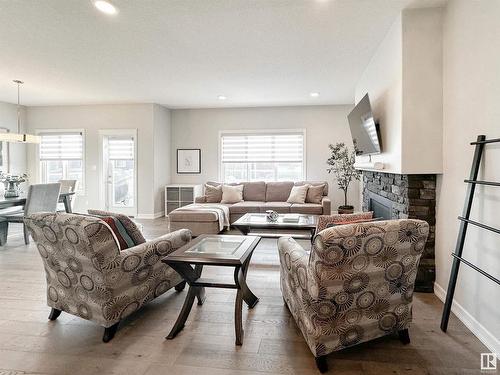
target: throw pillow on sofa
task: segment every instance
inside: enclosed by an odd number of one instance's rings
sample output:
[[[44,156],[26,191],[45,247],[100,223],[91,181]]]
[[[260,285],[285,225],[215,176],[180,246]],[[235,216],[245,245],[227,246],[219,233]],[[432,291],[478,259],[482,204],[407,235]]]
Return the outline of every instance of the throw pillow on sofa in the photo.
[[[215,186],[213,185],[205,184],[205,189],[206,203],[220,203],[222,199],[223,195],[222,190],[222,185]]]
[[[320,184],[322,185],[309,185],[309,188],[308,188],[305,202],[308,203],[321,204],[323,197],[323,193],[325,188],[325,184]]]
[[[229,204],[241,202],[243,199],[243,185],[222,185],[222,198],[221,203],[224,203]]]
[[[300,186],[293,186],[289,196],[287,200],[288,203],[294,203],[301,204],[305,203],[306,198],[309,186],[310,185],[302,185]]]

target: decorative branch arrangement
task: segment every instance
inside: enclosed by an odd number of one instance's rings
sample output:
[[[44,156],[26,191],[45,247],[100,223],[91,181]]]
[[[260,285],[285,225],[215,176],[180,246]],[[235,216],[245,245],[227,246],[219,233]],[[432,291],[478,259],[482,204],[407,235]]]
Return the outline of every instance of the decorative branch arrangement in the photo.
[[[326,163],[331,167],[327,168],[328,173],[333,173],[337,181],[338,186],[344,193],[344,205],[339,207],[339,213],[348,213],[353,212],[354,207],[352,205],[348,205],[348,201],[347,196],[350,183],[354,180],[359,180],[361,175],[360,171],[354,168],[356,151],[354,148],[351,152],[344,143],[338,143],[335,145],[330,144],[329,147],[331,154]]]

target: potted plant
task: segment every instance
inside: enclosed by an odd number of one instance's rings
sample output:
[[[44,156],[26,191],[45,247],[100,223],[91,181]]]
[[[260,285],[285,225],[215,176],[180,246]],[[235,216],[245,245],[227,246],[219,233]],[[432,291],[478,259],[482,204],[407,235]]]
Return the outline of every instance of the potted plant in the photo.
[[[348,201],[347,196],[350,183],[354,180],[359,180],[361,175],[360,171],[354,168],[355,157],[356,153],[354,148],[351,152],[344,143],[337,143],[336,145],[328,144],[331,154],[326,163],[331,167],[327,168],[328,173],[334,173],[338,186],[344,193],[344,205],[338,207],[338,213],[341,214],[353,213],[354,209],[353,205],[348,205]]]

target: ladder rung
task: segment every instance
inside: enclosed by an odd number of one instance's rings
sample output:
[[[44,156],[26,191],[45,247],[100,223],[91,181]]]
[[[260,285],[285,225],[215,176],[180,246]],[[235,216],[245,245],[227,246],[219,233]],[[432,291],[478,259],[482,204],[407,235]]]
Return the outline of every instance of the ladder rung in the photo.
[[[477,180],[469,180],[465,179],[464,182],[474,184],[484,185],[495,186],[500,186],[500,182],[483,181]]]
[[[451,255],[455,258],[472,268],[496,283],[500,285],[500,280],[496,278],[488,273],[484,271],[475,265],[459,256],[453,253]]]
[[[469,143],[472,145],[482,144],[495,143],[496,143],[500,142],[500,138],[495,138],[497,139],[486,139],[482,141],[477,141]]]
[[[489,230],[498,234],[500,234],[500,229],[495,228],[469,219],[464,218],[460,216],[457,218],[461,221],[466,222],[468,223],[484,229]]]

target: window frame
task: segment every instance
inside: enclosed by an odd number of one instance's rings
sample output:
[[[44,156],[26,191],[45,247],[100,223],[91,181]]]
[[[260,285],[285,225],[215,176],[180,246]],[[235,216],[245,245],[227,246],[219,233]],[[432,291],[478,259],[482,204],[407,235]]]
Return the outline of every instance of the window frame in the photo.
[[[307,144],[306,129],[302,128],[287,128],[285,129],[258,129],[236,130],[219,130],[218,139],[218,180],[224,183],[224,169],[222,161],[222,140],[223,136],[228,135],[240,136],[251,135],[269,135],[292,134],[298,134],[302,135],[303,139],[302,156],[302,180],[307,181],[307,157],[306,159],[307,151],[306,146]]]
[[[74,128],[64,129],[58,128],[60,129],[36,129],[35,134],[39,136],[43,136],[43,134],[61,134],[76,133],[80,133],[82,137],[82,181],[78,181],[77,189],[75,195],[82,196],[86,195],[86,134],[85,129]],[[44,183],[42,179],[42,172],[40,156],[40,144],[37,144],[37,148],[36,153],[37,161],[36,165],[37,173],[37,178],[40,183]],[[65,160],[64,158],[59,160]]]

